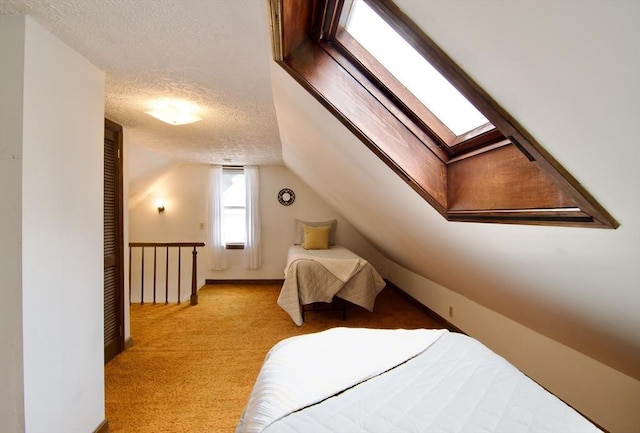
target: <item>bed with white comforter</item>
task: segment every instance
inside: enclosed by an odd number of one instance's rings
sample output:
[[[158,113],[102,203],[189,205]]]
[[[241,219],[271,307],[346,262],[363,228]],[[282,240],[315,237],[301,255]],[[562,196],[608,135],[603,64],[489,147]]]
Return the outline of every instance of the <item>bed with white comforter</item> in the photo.
[[[335,328],[324,332],[289,338],[275,345],[267,356],[235,433],[340,432],[509,432],[599,432],[598,428],[565,403],[530,379],[509,363],[473,338],[444,330],[391,330]]]
[[[303,324],[301,306],[319,302],[330,302],[337,297],[372,311],[376,297],[386,284],[384,280],[371,264],[345,247],[338,245],[331,246],[327,249],[307,250],[299,245],[294,245],[289,248],[285,273],[285,279],[277,302],[291,317],[297,325]]]

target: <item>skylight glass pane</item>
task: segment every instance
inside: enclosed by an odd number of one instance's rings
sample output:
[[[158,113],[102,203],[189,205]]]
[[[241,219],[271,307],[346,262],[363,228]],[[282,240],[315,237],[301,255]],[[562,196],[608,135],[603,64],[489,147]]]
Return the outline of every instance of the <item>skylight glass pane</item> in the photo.
[[[457,136],[461,135],[488,122],[486,118],[405,40],[362,0],[354,0],[346,27],[347,31],[366,49],[394,76]]]

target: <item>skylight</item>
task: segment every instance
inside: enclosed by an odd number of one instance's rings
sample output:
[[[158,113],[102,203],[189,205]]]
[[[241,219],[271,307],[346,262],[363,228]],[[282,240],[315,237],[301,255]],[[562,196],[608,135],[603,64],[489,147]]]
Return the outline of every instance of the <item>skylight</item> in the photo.
[[[614,228],[620,225],[529,133],[390,0],[270,0],[273,37],[274,59],[368,148],[448,221]],[[441,95],[444,87],[450,91],[435,102],[432,95]],[[471,105],[471,101],[482,109],[482,115]],[[406,56],[413,57],[408,63],[400,59]],[[404,73],[418,70],[404,79]],[[427,62],[438,67],[438,74]]]
[[[487,123],[487,119],[420,54],[413,47],[362,0],[354,0],[352,6],[346,26],[347,32],[361,44],[372,55],[399,81],[410,91],[443,123],[457,136],[459,136]]]

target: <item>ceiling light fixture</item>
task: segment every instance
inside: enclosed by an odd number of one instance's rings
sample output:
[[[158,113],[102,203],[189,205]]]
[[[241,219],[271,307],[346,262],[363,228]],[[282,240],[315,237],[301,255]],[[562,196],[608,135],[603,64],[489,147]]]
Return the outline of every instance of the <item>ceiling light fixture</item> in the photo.
[[[157,101],[151,104],[152,108],[151,110],[144,112],[166,123],[173,125],[182,125],[192,123],[203,119],[196,114],[200,111],[195,104],[181,100],[170,100]]]

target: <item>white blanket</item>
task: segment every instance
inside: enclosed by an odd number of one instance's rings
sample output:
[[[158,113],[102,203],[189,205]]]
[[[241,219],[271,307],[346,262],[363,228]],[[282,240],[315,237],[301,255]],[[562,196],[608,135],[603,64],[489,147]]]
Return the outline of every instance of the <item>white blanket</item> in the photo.
[[[336,328],[323,332],[290,338],[279,343],[271,349],[260,372],[253,391],[237,429],[235,433],[259,433],[276,421],[296,411],[322,401],[342,391],[387,371],[418,355],[448,331],[444,330],[384,330]]]
[[[471,337],[453,332],[445,332],[426,349],[397,367],[362,382],[322,401],[291,413],[270,424],[261,433],[334,433],[338,432],[403,433],[439,432],[444,433],[476,432],[493,433],[574,433],[601,432],[598,428],[562,401],[529,378],[505,360]],[[319,359],[315,366],[315,377],[330,377],[334,370],[323,369],[324,359]],[[262,398],[269,398],[269,392],[262,394]],[[279,392],[277,387],[271,387],[273,393]],[[242,423],[249,425],[250,421],[246,419]],[[395,347],[388,347],[389,351],[395,351]]]

